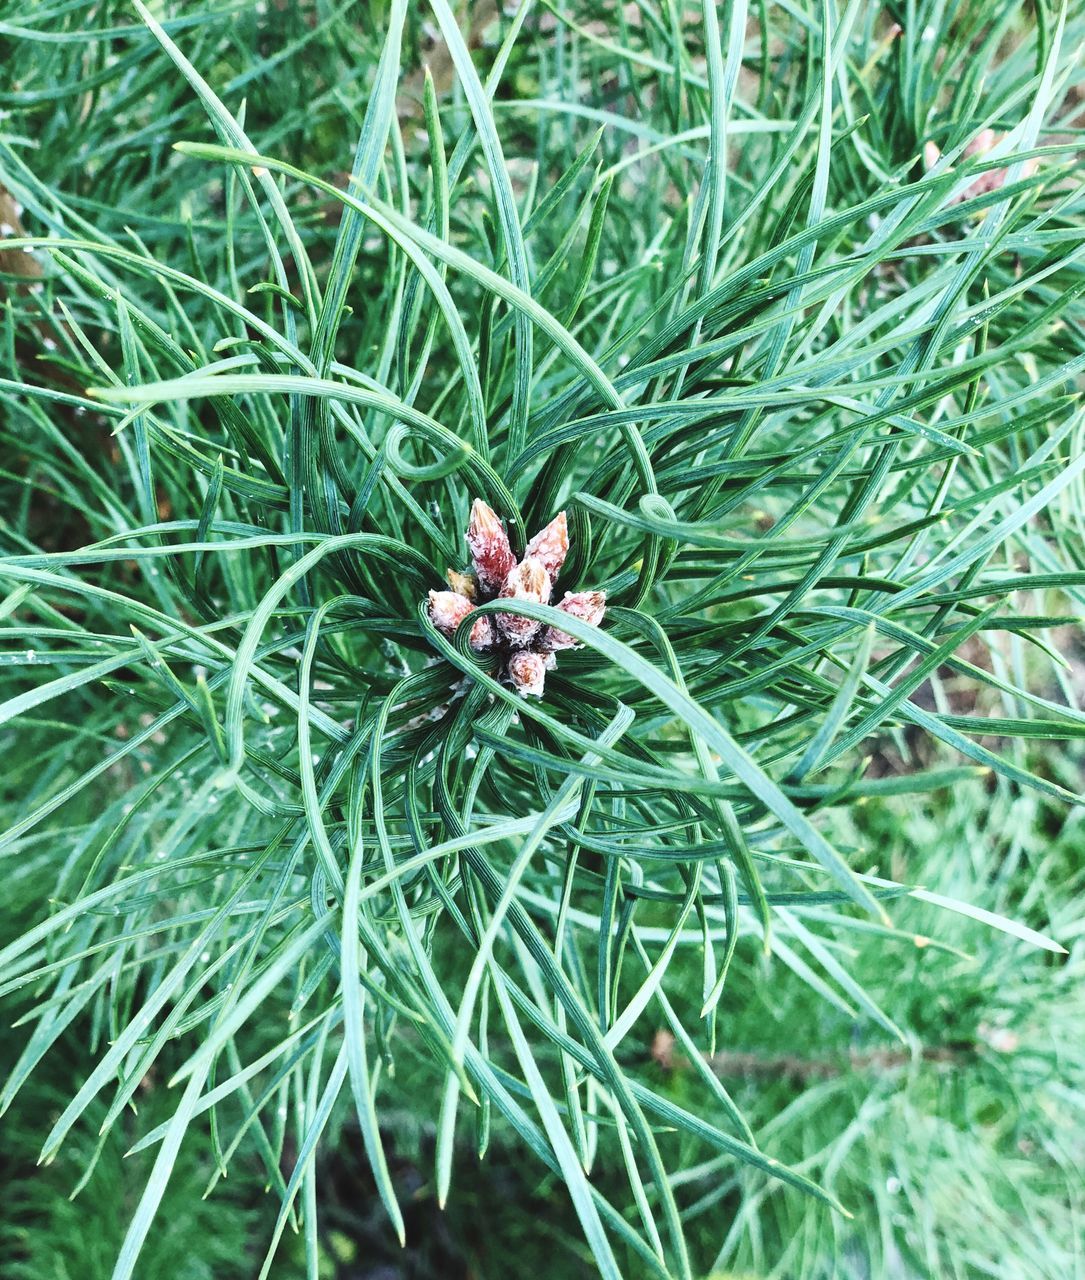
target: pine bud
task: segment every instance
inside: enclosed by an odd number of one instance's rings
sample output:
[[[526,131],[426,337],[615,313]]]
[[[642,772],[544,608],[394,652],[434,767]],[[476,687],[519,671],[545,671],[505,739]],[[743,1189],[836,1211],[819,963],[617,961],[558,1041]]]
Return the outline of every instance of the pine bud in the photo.
[[[477,600],[478,590],[478,584],[474,575],[449,569],[446,573],[446,579],[452,591],[461,595],[473,602]]]
[[[950,203],[957,203],[1000,189],[1005,183],[1009,173],[1009,167],[988,169],[979,174],[962,190],[957,192]],[[983,130],[967,144],[962,153],[963,158],[974,157],[982,158],[987,155],[1006,137],[989,127]],[[923,155],[924,165],[927,170],[932,169],[941,157],[940,148],[932,141],[927,141],[924,145]],[[1022,163],[1022,177],[1030,176],[1037,170],[1037,160],[1032,158]]]
[[[993,128],[987,127],[968,143],[964,150],[964,154],[969,156],[974,155],[983,156],[992,150],[998,141],[998,137]]]
[[[501,587],[499,594],[500,598],[542,603],[549,602],[551,587],[550,578],[545,568],[538,560],[526,559],[510,571]],[[516,648],[525,648],[540,630],[540,624],[523,616],[501,613],[496,615],[498,627],[510,644]]]
[[[566,513],[563,511],[531,539],[526,547],[524,559],[537,559],[542,563],[552,582],[556,579],[566,558],[569,548],[569,540]]]
[[[599,626],[605,612],[605,593],[601,591],[583,591],[579,592],[566,592],[562,601],[557,605],[558,609],[593,626]],[[548,651],[552,651],[576,647],[580,643],[567,633],[553,626],[546,626],[539,639],[539,648]]]
[[[542,655],[526,650],[519,650],[510,656],[507,666],[508,675],[511,683],[521,696],[532,695],[538,697],[543,694],[545,681],[546,661]]]
[[[431,620],[438,629],[447,634],[453,633],[459,624],[474,608],[470,600],[456,592],[450,591],[431,591],[429,593],[429,615]]]
[[[469,637],[470,647],[477,652],[483,652],[493,647],[494,641],[494,631],[491,616],[482,616],[472,626]]]
[[[494,510],[480,499],[475,499],[472,505],[466,538],[480,586],[485,594],[492,595],[497,592],[516,563],[506,531]]]

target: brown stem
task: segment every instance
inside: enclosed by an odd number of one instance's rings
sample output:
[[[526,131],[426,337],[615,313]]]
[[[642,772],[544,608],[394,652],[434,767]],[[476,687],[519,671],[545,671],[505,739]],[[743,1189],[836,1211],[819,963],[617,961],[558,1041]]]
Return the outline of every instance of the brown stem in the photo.
[[[977,1046],[970,1042],[922,1047],[916,1056],[907,1048],[853,1051],[843,1058],[808,1058],[792,1054],[765,1056],[752,1052],[728,1051],[706,1056],[706,1060],[717,1075],[730,1078],[787,1079],[801,1083],[817,1079],[836,1078],[846,1073],[891,1071],[906,1067],[918,1056],[921,1061],[932,1063],[964,1063],[975,1056]],[[685,1071],[691,1066],[688,1059],[674,1052],[674,1036],[662,1029],[656,1032],[650,1051],[651,1058],[666,1070]]]

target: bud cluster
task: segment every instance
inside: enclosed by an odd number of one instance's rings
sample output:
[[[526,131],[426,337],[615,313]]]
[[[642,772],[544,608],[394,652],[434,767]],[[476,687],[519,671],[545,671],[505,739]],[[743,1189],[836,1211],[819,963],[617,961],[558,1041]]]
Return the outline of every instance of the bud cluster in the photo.
[[[447,571],[449,590],[429,592],[429,616],[436,627],[449,636],[481,604],[494,599],[550,604],[554,585],[568,553],[569,543],[566,514],[562,512],[527,543],[522,560],[517,561],[502,522],[487,504],[476,498],[472,505],[466,538],[472,564],[472,572]],[[558,627],[543,625],[516,613],[499,612],[480,616],[470,629],[469,643],[476,652],[496,654],[501,660],[501,676],[522,695],[542,696],[547,671],[555,668],[557,651],[576,647],[576,640]],[[605,613],[605,593],[601,591],[566,592],[556,608],[597,627]]]

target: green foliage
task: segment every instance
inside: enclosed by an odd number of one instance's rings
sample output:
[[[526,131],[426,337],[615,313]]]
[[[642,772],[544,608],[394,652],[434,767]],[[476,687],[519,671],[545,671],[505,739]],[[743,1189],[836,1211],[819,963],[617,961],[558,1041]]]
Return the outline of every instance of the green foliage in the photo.
[[[78,1280],[109,1276],[124,1239],[132,1192],[149,1169],[149,1161],[135,1162],[143,1167],[129,1169],[124,1160],[124,1136],[118,1133],[101,1149],[90,1126],[75,1134],[67,1149],[63,1168],[35,1170],[36,1148],[32,1127],[8,1136],[4,1153],[5,1210],[0,1228],[0,1265],[9,1280]],[[253,1245],[266,1225],[251,1186],[228,1187],[217,1201],[201,1199],[209,1171],[198,1158],[187,1155],[179,1160],[157,1224],[141,1260],[141,1274],[151,1277],[175,1277],[185,1280],[243,1280],[250,1275]],[[33,1101],[44,1110],[29,1115],[39,1122],[62,1108],[66,1100],[53,1083],[44,1087],[36,1080]],[[72,1200],[68,1194],[81,1166],[94,1164],[93,1192]],[[105,1107],[93,1106],[87,1117],[93,1121],[104,1119]]]
[[[1080,666],[1064,658],[1082,601],[1082,193],[1074,173],[1082,16],[990,4],[523,4],[514,11],[448,5],[76,3],[36,9],[0,2],[0,58],[20,71],[0,100],[0,184],[22,211],[3,244],[0,390],[5,886],[0,985],[24,1027],[0,1108],[31,1108],[43,1157],[72,1157],[124,1228],[99,1235],[117,1280],[155,1273],[166,1219],[194,1184],[231,1170],[272,1192],[273,1225],[248,1199],[190,1274],[217,1274],[259,1235],[245,1274],[274,1275],[298,1229],[296,1274],[335,1270],[321,1160],[348,1126],[389,1241],[411,1237],[411,1192],[395,1159],[408,1144],[437,1203],[489,1210],[471,1150],[565,1190],[564,1256],[607,1277],[721,1274],[989,1275],[1014,1247],[1022,1277],[1074,1274],[1072,1151],[1050,1138],[1052,1097],[1080,1109],[1083,1064],[1057,1027],[1076,1019],[1078,842],[1039,839],[1080,801]],[[467,556],[462,529],[475,496],[505,516],[513,545],[565,508],[573,546],[559,586],[607,590],[601,629],[528,601],[502,607],[573,634],[541,700],[521,699],[467,642],[434,629],[423,602]],[[1000,1009],[1022,1039],[1042,987],[1036,1060],[1000,1070]],[[40,1075],[76,1036],[90,1057],[54,1107]],[[129,1142],[145,1165],[123,1193],[116,1160]],[[791,1056],[847,1066],[814,1081]],[[777,1063],[768,1075],[726,1055],[741,1049]],[[658,1028],[684,1065],[652,1062]],[[133,1130],[130,1108],[151,1080],[154,1100]]]

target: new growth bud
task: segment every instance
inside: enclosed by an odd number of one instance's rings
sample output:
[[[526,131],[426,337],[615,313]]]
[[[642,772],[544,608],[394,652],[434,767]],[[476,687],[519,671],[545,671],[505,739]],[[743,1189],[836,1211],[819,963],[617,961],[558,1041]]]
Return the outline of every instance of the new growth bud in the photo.
[[[461,595],[473,602],[477,601],[478,591],[478,583],[473,575],[449,569],[446,573],[446,579],[452,591]]]
[[[527,650],[520,650],[511,655],[508,662],[508,675],[512,685],[521,696],[541,696],[544,691],[545,677],[547,667],[545,658],[540,654]]]
[[[469,643],[472,649],[481,652],[488,650],[494,646],[494,636],[492,618],[488,616],[482,616],[472,626],[469,637]]]
[[[966,186],[955,194],[950,202],[955,204],[999,189],[1004,185],[1009,175],[1009,166],[987,169],[980,173]],[[984,129],[966,145],[962,153],[962,158],[987,156],[1005,137],[989,127]],[[923,152],[924,167],[929,171],[937,164],[941,157],[941,149],[929,139],[924,145]],[[1033,157],[1022,163],[1021,177],[1031,176],[1037,169],[1038,161]]]
[[[546,570],[552,583],[556,580],[568,553],[569,543],[566,513],[561,511],[558,516],[534,536],[526,546],[524,559],[537,559]]]
[[[541,562],[533,559],[526,559],[508,574],[499,592],[499,597],[536,603],[547,603],[550,597],[551,583],[549,575]],[[510,644],[516,648],[525,648],[540,629],[540,623],[519,615],[501,613],[496,615],[498,626]]]
[[[459,624],[475,608],[470,600],[454,591],[431,591],[429,593],[429,614],[432,621],[438,629],[448,634],[453,633]]]
[[[475,610],[474,604],[465,596],[453,591],[431,591],[429,593],[429,615],[435,626],[445,634],[452,635],[466,616]],[[477,651],[484,651],[493,646],[493,629],[491,619],[483,615],[472,625],[469,637],[470,646]]]
[[[477,498],[472,505],[466,538],[479,584],[484,592],[492,595],[497,592],[516,563],[505,529],[495,512],[485,503]]]
[[[606,596],[603,591],[583,591],[579,592],[566,592],[564,598],[558,605],[558,609],[593,626],[598,626],[604,617]],[[539,639],[539,648],[550,652],[576,647],[580,643],[567,633],[553,626],[546,626]]]

